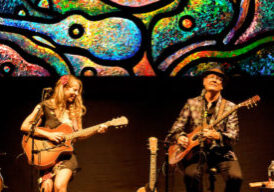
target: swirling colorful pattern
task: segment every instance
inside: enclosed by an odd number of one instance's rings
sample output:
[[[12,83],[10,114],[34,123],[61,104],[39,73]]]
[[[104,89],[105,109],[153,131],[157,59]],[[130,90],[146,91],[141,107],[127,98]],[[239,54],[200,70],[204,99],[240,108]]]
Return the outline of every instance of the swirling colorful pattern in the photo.
[[[198,75],[213,63],[223,65],[227,71],[232,74],[266,75],[270,76],[274,75],[273,46],[274,2],[269,0],[141,0],[39,0],[2,0],[0,8],[0,76],[36,76],[40,77],[56,75],[73,74],[77,76],[180,76],[189,75],[193,76]]]

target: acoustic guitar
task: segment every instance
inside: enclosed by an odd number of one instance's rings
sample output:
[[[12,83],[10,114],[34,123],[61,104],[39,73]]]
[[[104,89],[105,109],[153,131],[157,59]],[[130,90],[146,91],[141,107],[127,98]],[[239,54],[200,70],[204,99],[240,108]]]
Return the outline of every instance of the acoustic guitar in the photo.
[[[104,125],[108,127],[114,127],[119,128],[128,124],[128,119],[123,116],[118,118],[117,118],[107,122],[74,132],[72,127],[66,124],[62,124],[55,129],[43,128],[39,128],[46,131],[51,132],[61,132],[65,134],[65,140],[60,143],[56,143],[41,137],[28,137],[27,135],[23,135],[22,144],[23,149],[26,154],[29,164],[34,166],[39,169],[43,170],[51,167],[56,164],[58,157],[62,154],[71,154],[73,151],[72,140],[78,137],[94,133]],[[32,151],[32,140],[34,140],[34,150]],[[34,157],[32,165],[32,152]]]
[[[247,107],[249,108],[254,106],[260,99],[261,98],[257,95],[239,104],[234,106],[230,111],[226,112],[223,114],[211,124],[204,127],[200,126],[196,127],[191,133],[187,134],[189,141],[187,148],[182,147],[180,144],[175,144],[170,146],[168,151],[169,157],[169,165],[173,165],[185,158],[190,158],[192,153],[193,148],[199,145],[199,135],[201,135],[201,131],[204,129],[214,129],[214,126],[221,122],[222,120],[232,113],[238,109],[242,107]]]
[[[155,137],[150,137],[149,140],[150,158],[150,171],[149,182],[147,186],[139,188],[137,191],[138,192],[157,192],[156,187],[155,189],[156,179],[157,161],[157,155],[158,145],[157,147],[158,139]]]

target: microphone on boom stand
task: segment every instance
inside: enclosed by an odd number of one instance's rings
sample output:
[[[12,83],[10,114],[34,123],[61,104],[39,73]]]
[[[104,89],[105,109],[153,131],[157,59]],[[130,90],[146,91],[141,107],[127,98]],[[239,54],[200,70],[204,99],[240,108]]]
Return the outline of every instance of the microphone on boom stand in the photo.
[[[31,172],[31,187],[33,191],[36,191],[36,189],[34,189],[35,185],[34,184],[34,169],[33,171],[34,165],[34,154],[37,154],[41,152],[37,150],[35,150],[34,145],[34,139],[32,139],[32,143],[31,145],[32,149],[31,158],[32,171]],[[35,134],[35,130],[38,123],[40,119],[42,112],[42,106],[40,106],[39,110],[36,115],[34,119],[33,124],[32,124],[30,133],[28,137],[29,139],[29,137],[33,138]],[[54,90],[50,87],[46,88],[45,87],[42,91],[42,95],[41,100],[42,104],[40,105],[43,105],[43,101],[48,100],[51,95],[53,91]]]
[[[54,90],[50,87],[46,87],[48,88],[44,88],[42,92],[42,101],[43,101],[49,98],[51,95],[53,91]]]

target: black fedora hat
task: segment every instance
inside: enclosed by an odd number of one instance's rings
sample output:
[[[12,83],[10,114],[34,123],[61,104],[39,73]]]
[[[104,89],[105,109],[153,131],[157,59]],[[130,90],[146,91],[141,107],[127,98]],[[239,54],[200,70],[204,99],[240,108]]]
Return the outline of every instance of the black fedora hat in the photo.
[[[214,74],[222,78],[223,79],[225,79],[225,74],[222,66],[215,66],[213,67],[208,69],[202,73],[202,76],[203,78],[210,74]]]

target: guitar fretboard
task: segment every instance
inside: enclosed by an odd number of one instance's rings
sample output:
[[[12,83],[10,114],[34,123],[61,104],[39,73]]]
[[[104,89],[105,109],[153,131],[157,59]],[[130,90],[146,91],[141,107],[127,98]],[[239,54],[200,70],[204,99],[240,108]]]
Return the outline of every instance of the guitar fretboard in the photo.
[[[241,107],[241,105],[237,105],[230,110],[231,111],[226,112],[217,119],[211,124],[206,127],[208,129],[213,129],[213,127],[219,123],[228,116],[239,108]]]
[[[81,130],[76,132],[71,133],[65,136],[66,141],[67,140],[71,140],[78,137],[82,136],[89,135],[96,132],[100,127],[101,124],[94,126],[84,129]]]
[[[220,117],[211,124],[206,127],[207,129],[211,129],[217,124],[229,115],[238,109],[245,106],[249,108],[249,106],[251,106],[256,105],[256,101],[257,103],[260,99],[261,98],[257,95],[253,97],[233,107],[230,111],[226,112]]]

